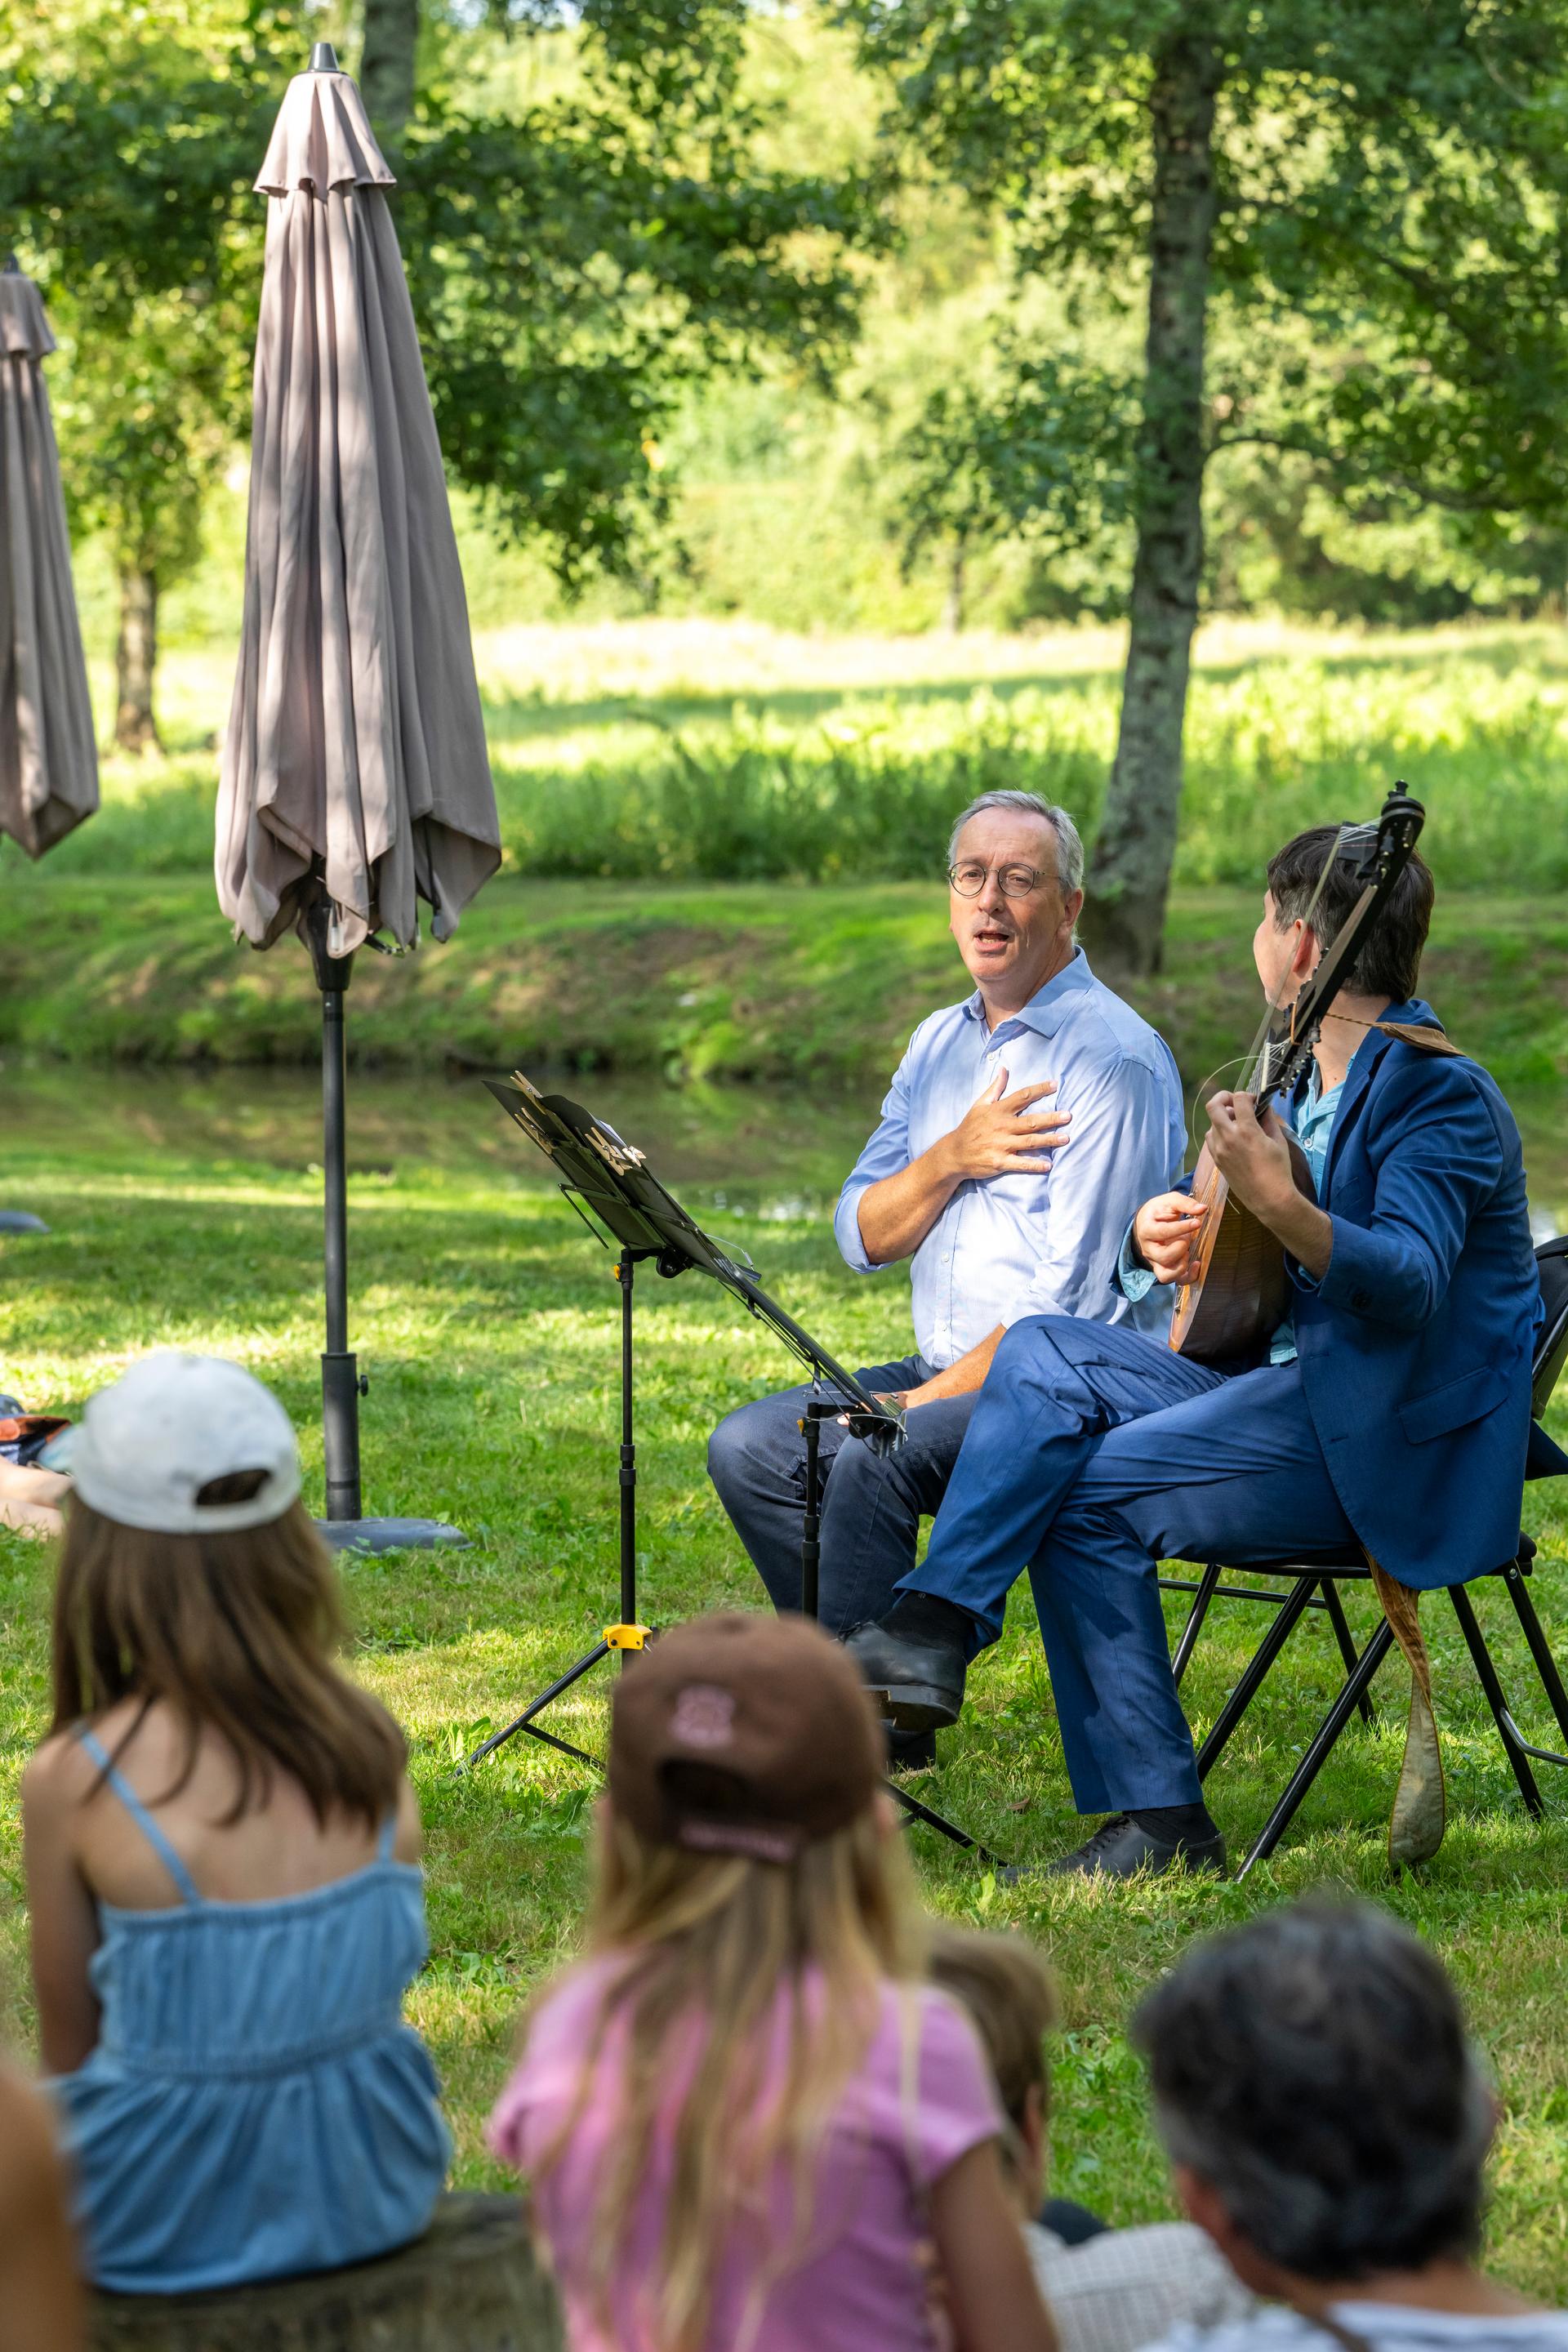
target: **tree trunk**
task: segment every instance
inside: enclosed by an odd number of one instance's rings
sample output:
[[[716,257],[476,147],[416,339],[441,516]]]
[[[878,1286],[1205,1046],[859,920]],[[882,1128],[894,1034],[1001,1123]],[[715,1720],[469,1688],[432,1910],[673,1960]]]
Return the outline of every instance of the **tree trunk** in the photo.
[[[359,78],[362,94],[374,128],[386,140],[395,143],[407,121],[414,106],[419,0],[363,0],[363,35]]]
[[[117,698],[114,740],[120,748],[139,752],[161,748],[153,709],[153,691],[156,657],[157,584],[153,572],[128,563],[120,572],[121,613],[116,651]]]
[[[1158,58],[1151,102],[1154,170],[1149,240],[1150,288],[1136,546],[1129,644],[1117,750],[1091,867],[1082,929],[1087,945],[1109,962],[1140,972],[1159,969],[1167,889],[1177,839],[1184,709],[1203,562],[1202,486],[1205,458],[1203,401],[1205,316],[1212,239],[1217,205],[1211,142],[1221,63],[1210,41],[1183,31]]]
[[[966,541],[960,533],[954,537],[950,551],[947,580],[941,626],[947,632],[956,634],[963,630],[965,606]]]

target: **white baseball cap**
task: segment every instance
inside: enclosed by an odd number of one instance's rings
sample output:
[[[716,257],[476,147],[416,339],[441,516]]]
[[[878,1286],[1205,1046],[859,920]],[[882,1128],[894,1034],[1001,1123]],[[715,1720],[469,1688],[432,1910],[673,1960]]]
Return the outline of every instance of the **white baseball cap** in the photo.
[[[302,1484],[294,1432],[281,1403],[252,1374],[228,1360],[159,1349],[138,1361],[119,1381],[89,1399],[82,1419],[47,1448],[49,1466],[69,1471],[81,1499],[107,1517],[139,1529],[174,1534],[240,1530],[275,1520],[296,1500]],[[202,1486],[218,1478],[254,1469],[267,1474],[255,1496],[242,1502],[201,1505],[195,1498]]]

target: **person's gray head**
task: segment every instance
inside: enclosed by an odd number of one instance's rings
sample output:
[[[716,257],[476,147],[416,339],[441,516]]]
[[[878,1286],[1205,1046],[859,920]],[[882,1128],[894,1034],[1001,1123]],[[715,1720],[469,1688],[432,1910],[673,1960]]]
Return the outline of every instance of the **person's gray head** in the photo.
[[[948,845],[948,862],[950,869],[957,863],[961,835],[972,819],[988,811],[1005,811],[1028,818],[1042,819],[1055,835],[1057,880],[1064,898],[1082,888],[1085,867],[1085,854],[1081,838],[1068,812],[1032,793],[1016,789],[996,789],[977,795],[954,821]]]
[[[1076,943],[1075,924],[1082,901],[1084,854],[1080,837],[1068,812],[1031,793],[999,789],[979,794],[957,818],[949,843],[950,923],[967,968],[994,1012],[1016,1012],[1072,958]]]
[[[1212,2230],[1209,2205],[1267,2266],[1303,2281],[1342,2283],[1469,2257],[1478,2246],[1494,2111],[1454,1990],[1438,1962],[1415,1935],[1372,1905],[1317,1899],[1278,1909],[1236,1930],[1192,1948],[1136,2011],[1131,2032],[1149,2065],[1158,2125],[1192,2210]]]

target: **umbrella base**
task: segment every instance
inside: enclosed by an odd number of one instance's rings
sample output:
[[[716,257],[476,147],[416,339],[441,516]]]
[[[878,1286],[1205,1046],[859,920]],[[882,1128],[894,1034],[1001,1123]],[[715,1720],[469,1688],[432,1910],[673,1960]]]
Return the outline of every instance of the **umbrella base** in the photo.
[[[444,1546],[467,1547],[470,1540],[458,1528],[436,1519],[411,1517],[369,1517],[356,1519],[316,1520],[316,1528],[331,1550],[377,1553],[404,1549],[430,1549]]]

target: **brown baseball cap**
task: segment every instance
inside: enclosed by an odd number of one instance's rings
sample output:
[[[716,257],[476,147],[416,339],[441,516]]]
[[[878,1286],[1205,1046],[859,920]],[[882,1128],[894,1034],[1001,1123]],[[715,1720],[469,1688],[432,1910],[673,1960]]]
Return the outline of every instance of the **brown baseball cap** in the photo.
[[[782,1862],[854,1822],[871,1802],[883,1769],[883,1738],[868,1695],[844,1651],[808,1619],[724,1612],[679,1625],[634,1659],[616,1683],[607,1779],[613,1809],[648,1842]]]

